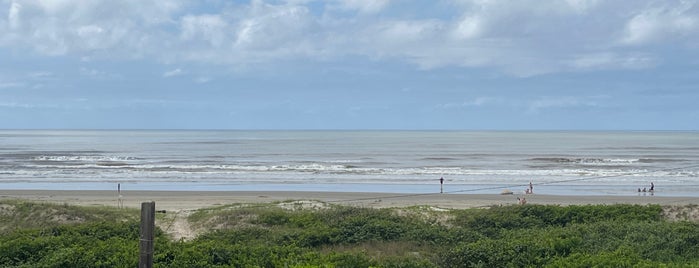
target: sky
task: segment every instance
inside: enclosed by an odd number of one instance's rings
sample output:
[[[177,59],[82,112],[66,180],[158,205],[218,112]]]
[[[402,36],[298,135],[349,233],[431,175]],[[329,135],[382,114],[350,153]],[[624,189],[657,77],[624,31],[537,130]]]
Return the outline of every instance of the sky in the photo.
[[[0,0],[0,129],[354,129],[469,130],[699,130],[699,0],[429,0],[246,0]]]

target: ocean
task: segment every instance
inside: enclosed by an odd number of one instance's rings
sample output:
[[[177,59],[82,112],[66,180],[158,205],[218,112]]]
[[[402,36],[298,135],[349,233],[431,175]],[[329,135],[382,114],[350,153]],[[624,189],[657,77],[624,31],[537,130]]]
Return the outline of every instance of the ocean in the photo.
[[[255,131],[99,130],[0,130],[0,189],[109,190],[120,186],[123,190],[240,191],[348,191],[402,193],[434,193],[440,191],[439,179],[444,178],[444,192],[453,194],[484,193],[496,194],[506,189],[521,194],[531,181],[535,193],[589,195],[651,195],[636,190],[656,185],[654,195],[699,197],[699,132],[673,132],[483,131]]]

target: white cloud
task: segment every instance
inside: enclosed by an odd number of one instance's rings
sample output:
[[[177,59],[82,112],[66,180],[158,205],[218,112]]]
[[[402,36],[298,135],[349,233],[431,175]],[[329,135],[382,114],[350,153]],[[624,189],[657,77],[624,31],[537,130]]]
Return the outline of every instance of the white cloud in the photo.
[[[600,67],[607,66],[615,62],[616,55],[609,53],[599,53],[597,54],[585,55],[577,57],[572,61],[572,65],[580,68],[587,69]]]
[[[379,12],[388,6],[391,0],[336,0],[339,6],[339,8],[347,10],[356,10],[362,13],[375,13]]]
[[[504,105],[502,104],[512,105],[503,99],[499,97],[490,97],[483,96],[469,99],[459,103],[447,103],[438,105],[437,108],[444,109],[452,109],[473,108],[479,108],[487,106],[498,105]]]
[[[202,77],[198,77],[195,79],[195,83],[196,82],[200,84],[204,84],[210,82],[212,79],[210,77],[200,76]]]
[[[94,78],[101,79],[114,78],[118,76],[119,75],[109,73],[107,72],[96,69],[91,68],[81,67],[79,71],[81,75]]]
[[[190,15],[184,16],[181,20],[181,29],[180,37],[185,41],[198,40],[208,42],[213,48],[220,47],[226,39],[226,34],[228,31],[227,24],[221,16],[217,15],[211,15],[207,14],[205,15],[196,15],[198,16]]]
[[[528,101],[528,112],[536,113],[542,110],[553,109],[583,108],[592,108],[600,106],[599,100],[606,98],[608,96],[593,96],[589,97],[569,96],[563,96],[561,97],[541,97],[534,100]]]
[[[163,73],[163,77],[171,77],[178,76],[183,74],[183,71],[179,68],[169,71],[165,71],[167,72]]]
[[[33,78],[45,78],[54,76],[55,75],[51,72],[45,71],[36,71],[38,72],[33,72],[28,74],[28,77]]]
[[[274,5],[259,1],[254,1],[246,6],[239,6],[234,9],[215,15],[183,16],[180,20],[180,35],[174,49],[170,51],[169,61],[192,61],[231,65],[235,67],[270,63],[282,60],[313,58],[313,51],[316,46],[323,47],[322,40],[315,40],[313,29],[314,20],[305,6],[289,5]]]
[[[464,18],[459,22],[458,22],[455,31],[454,29],[454,34],[457,39],[468,39],[478,37],[482,30],[482,23],[480,18],[476,16],[469,16]]]
[[[393,6],[390,0],[338,0],[334,1],[298,0],[275,1],[253,0],[241,3],[219,3],[209,7],[210,1],[167,0],[81,1],[77,0],[21,1],[0,1],[0,8],[6,16],[0,17],[0,47],[31,49],[37,54],[81,58],[97,61],[104,59],[130,60],[143,59],[173,64],[193,62],[205,64],[230,65],[233,69],[259,65],[276,65],[280,62],[318,61],[331,62],[353,57],[363,57],[373,60],[405,62],[423,69],[450,67],[492,68],[512,75],[527,76],[556,72],[585,70],[650,68],[663,60],[657,53],[665,46],[680,46],[696,50],[699,42],[699,8],[696,1],[671,0],[667,1],[640,0],[631,4],[624,1],[562,0],[455,0],[441,12],[410,15],[402,12],[401,7],[415,4],[409,0]]]
[[[429,42],[431,39],[439,37],[439,33],[444,30],[441,22],[436,20],[425,20],[423,21],[392,21],[381,23],[373,27],[367,29],[366,34],[368,38],[367,42],[379,43],[388,44],[392,47],[404,47],[408,44]]]
[[[110,52],[101,52],[104,57],[123,57],[137,56],[156,50],[155,43],[165,41],[161,37],[168,32],[163,28],[168,27],[168,21],[180,5],[180,1],[165,0],[161,1],[138,1],[134,0],[118,1],[97,0],[93,1],[60,0],[50,1],[12,1],[8,7],[8,27],[0,29],[0,33],[7,36],[3,43],[18,47],[29,47],[41,54],[56,56],[67,55],[74,55],[83,56],[107,50]]]
[[[0,89],[32,88],[41,88],[45,82],[49,81],[54,79],[54,73],[45,71],[35,71],[33,72],[10,72],[5,74],[5,77],[0,77]]]
[[[18,3],[14,1],[10,4],[8,15],[8,17],[9,25],[10,29],[17,29],[20,27],[21,17],[20,19],[20,14],[22,6]]]
[[[650,56],[647,55],[635,54],[622,55],[614,53],[606,52],[604,53],[594,53],[577,56],[570,62],[572,69],[589,70],[620,69],[643,69],[655,65],[657,60]]]
[[[448,110],[455,109],[490,109],[494,108],[501,109],[516,110],[528,113],[538,113],[547,110],[572,109],[581,109],[605,107],[605,101],[611,98],[606,95],[596,95],[592,96],[542,96],[524,99],[518,98],[512,98],[484,96],[468,99],[462,102],[455,102],[436,105],[438,109],[444,109]]]
[[[260,50],[277,50],[287,46],[295,46],[294,41],[301,41],[307,37],[306,34],[310,34],[309,27],[311,23],[309,11],[305,6],[278,6],[259,3],[253,5],[247,14],[243,14],[237,25],[235,48],[241,49]]]
[[[36,105],[23,103],[11,102],[0,102],[0,108],[17,108],[32,109],[37,107]]]
[[[479,97],[469,101],[467,101],[462,104],[465,106],[482,106],[488,103],[490,103],[494,101],[496,99],[489,97]]]
[[[586,12],[591,9],[592,9],[599,4],[600,0],[565,0],[565,2],[578,12]]]
[[[699,15],[697,11],[696,2],[685,1],[672,5],[656,7],[645,10],[634,16],[626,23],[624,36],[620,40],[621,44],[634,45],[638,45],[655,42],[668,42],[667,38],[674,39],[680,38],[692,34],[699,34]]]
[[[23,87],[26,85],[24,83],[16,82],[0,82],[0,89],[12,88],[16,88]]]

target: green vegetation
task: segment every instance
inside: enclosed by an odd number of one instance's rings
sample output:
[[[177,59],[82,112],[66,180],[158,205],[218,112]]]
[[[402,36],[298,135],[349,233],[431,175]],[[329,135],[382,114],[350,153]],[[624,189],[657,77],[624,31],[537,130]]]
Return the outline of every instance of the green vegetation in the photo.
[[[322,204],[314,209],[285,206],[281,203],[261,205],[230,205],[196,211],[187,218],[192,227],[208,230],[195,239],[174,241],[163,230],[156,233],[154,267],[638,267],[699,267],[699,224],[688,221],[671,222],[663,218],[663,208],[655,205],[570,206],[566,207],[533,205],[445,211],[436,211],[428,207],[377,209]],[[79,207],[15,201],[0,201],[0,267],[136,267],[138,259],[139,213],[135,210],[120,210],[109,208]]]

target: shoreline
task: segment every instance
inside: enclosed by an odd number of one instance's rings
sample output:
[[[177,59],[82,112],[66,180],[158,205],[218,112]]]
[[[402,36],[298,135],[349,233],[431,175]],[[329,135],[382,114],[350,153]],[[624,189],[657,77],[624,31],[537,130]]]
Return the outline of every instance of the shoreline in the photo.
[[[667,196],[623,196],[601,195],[585,195],[515,194],[511,195],[489,194],[452,194],[426,193],[407,194],[364,192],[328,192],[306,191],[122,191],[122,199],[124,207],[133,208],[140,208],[142,202],[156,201],[156,208],[168,211],[192,210],[237,203],[265,203],[280,202],[292,200],[314,200],[334,204],[378,208],[421,206],[429,206],[447,209],[458,209],[517,204],[517,197],[525,197],[528,204],[559,205],[633,204],[644,205],[648,204],[671,205],[678,205],[699,204],[699,198],[695,197]],[[22,200],[84,206],[110,206],[117,207],[119,198],[116,191],[96,190],[0,190],[0,200],[17,199]]]
[[[56,190],[67,191],[116,191],[120,186],[122,191],[158,191],[233,192],[334,192],[392,194],[436,194],[441,190],[438,181],[432,184],[386,183],[241,183],[219,182],[191,182],[109,181],[97,182],[0,182],[0,190],[41,190],[52,191]],[[694,198],[699,198],[699,183],[691,184],[656,184],[656,192],[637,192],[643,188],[647,188],[651,185],[627,184],[590,183],[581,184],[539,182],[534,181],[534,193],[546,195],[577,196],[658,196]],[[528,187],[527,182],[509,184],[495,183],[488,184],[478,183],[445,183],[443,187],[444,194],[498,194],[505,190],[509,190],[516,194],[523,194]]]

